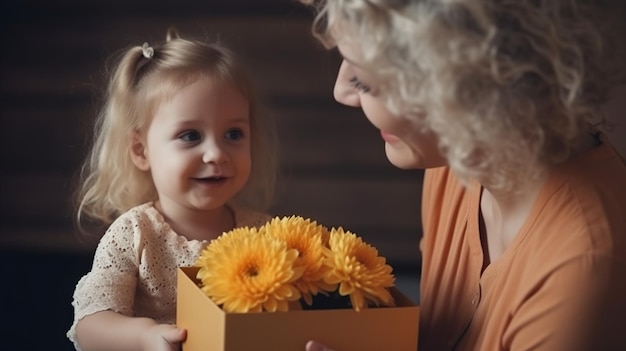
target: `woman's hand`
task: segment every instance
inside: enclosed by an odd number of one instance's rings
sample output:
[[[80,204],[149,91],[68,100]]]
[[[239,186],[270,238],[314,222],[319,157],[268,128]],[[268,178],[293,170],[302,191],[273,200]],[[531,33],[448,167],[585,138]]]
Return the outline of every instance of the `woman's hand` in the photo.
[[[333,351],[333,350],[322,344],[318,342],[314,341],[308,341],[305,348],[306,351]]]

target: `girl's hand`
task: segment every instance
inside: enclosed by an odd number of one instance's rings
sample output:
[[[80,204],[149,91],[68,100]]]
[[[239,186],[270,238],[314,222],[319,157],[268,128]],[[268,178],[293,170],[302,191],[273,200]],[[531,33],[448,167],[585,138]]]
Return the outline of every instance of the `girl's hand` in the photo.
[[[305,348],[306,351],[333,351],[333,350],[322,344],[318,342],[314,341],[308,341]]]
[[[148,351],[177,351],[181,350],[181,343],[187,338],[187,333],[185,329],[178,328],[174,325],[166,324],[156,324],[145,330],[142,336],[142,349]]]

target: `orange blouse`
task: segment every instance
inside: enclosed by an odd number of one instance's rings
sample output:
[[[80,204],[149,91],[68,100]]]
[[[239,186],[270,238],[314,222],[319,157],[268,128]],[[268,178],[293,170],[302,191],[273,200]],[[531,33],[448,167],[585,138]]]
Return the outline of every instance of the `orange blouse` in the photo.
[[[476,182],[465,188],[447,167],[426,170],[422,203],[424,234],[421,244],[422,260],[419,351],[466,350],[551,350],[626,350],[626,265],[626,164],[609,145],[603,144],[554,169],[540,193],[528,218],[509,248],[482,272],[483,256],[479,233],[479,208],[481,187]]]

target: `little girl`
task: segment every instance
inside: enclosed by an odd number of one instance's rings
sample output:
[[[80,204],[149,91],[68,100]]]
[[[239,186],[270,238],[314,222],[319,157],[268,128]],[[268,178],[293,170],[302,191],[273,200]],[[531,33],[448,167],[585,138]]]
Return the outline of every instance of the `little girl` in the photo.
[[[192,265],[208,242],[234,227],[263,225],[271,216],[256,211],[267,207],[273,190],[275,157],[267,117],[261,113],[250,82],[231,51],[216,43],[209,44],[181,39],[175,31],[169,31],[165,43],[132,47],[123,54],[109,84],[106,102],[97,124],[95,143],[83,170],[83,179],[79,191],[78,219],[80,224],[87,220],[109,225],[96,250],[92,270],[79,281],[74,292],[74,321],[67,335],[78,350],[177,350],[186,336],[186,331],[175,327],[176,283],[176,267]]]

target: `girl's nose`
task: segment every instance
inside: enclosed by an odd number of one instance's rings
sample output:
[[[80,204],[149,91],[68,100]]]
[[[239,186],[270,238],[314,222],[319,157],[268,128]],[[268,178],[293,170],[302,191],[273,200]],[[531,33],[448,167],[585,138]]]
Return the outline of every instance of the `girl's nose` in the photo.
[[[350,83],[350,79],[353,78],[348,71],[347,63],[343,61],[339,69],[336,80],[333,92],[334,97],[336,101],[347,106],[356,107],[360,107],[360,97],[358,92]]]
[[[218,141],[207,141],[204,146],[204,149],[202,157],[202,162],[206,164],[212,163],[215,164],[221,164],[227,160],[227,155]]]

